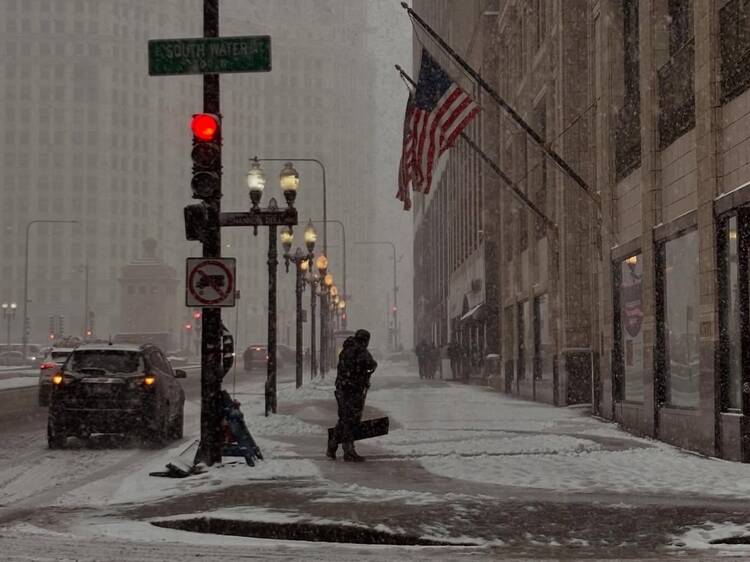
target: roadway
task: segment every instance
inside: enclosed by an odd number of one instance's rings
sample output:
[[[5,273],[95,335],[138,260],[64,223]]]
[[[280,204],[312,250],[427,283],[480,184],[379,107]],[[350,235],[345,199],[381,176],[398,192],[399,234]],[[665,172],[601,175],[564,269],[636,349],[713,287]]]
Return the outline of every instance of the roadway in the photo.
[[[37,391],[36,378],[30,377],[30,386],[0,391],[0,524],[21,517],[23,512],[51,505],[60,497],[73,490],[90,485],[120,472],[126,473],[134,467],[161,455],[162,451],[143,448],[135,441],[124,439],[117,440],[93,438],[90,442],[70,440],[65,450],[48,450],[46,438],[47,409],[37,406]],[[265,373],[247,373],[241,368],[225,376],[224,387],[232,394],[235,385],[244,410],[262,408],[264,391]],[[186,393],[185,414],[185,442],[198,436],[200,415],[200,365],[183,367],[188,376],[180,381]],[[294,382],[294,366],[279,371],[278,383]],[[167,449],[180,442],[166,444]]]

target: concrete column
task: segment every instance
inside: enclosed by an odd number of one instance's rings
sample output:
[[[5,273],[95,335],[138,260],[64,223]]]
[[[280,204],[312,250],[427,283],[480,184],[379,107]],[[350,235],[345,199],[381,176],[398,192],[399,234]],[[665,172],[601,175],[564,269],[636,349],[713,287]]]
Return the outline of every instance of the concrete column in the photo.
[[[707,454],[718,454],[718,443],[715,437],[715,425],[716,392],[719,374],[716,368],[719,339],[716,234],[712,200],[719,194],[719,135],[721,106],[719,101],[720,77],[719,33],[718,10],[713,2],[694,2],[695,60],[696,153],[698,182],[698,208],[697,217],[699,237],[699,294],[700,398],[700,419],[696,428],[700,435],[695,435],[697,448]]]
[[[655,435],[655,417],[658,413],[655,404],[655,378],[654,365],[656,342],[656,317],[653,227],[662,221],[662,200],[660,158],[658,146],[658,87],[654,54],[655,16],[657,0],[641,0],[639,6],[639,35],[640,77],[642,170],[641,179],[642,223],[641,244],[643,259],[643,283],[642,304],[644,316],[642,327],[644,340],[644,403],[642,413],[636,430],[649,435]]]
[[[614,8],[612,1],[606,0],[599,3],[599,13],[594,13],[594,33],[595,41],[593,48],[598,80],[593,86],[597,105],[595,131],[596,153],[596,170],[597,186],[601,194],[602,216],[601,234],[602,257],[598,270],[599,296],[598,319],[599,327],[597,331],[601,344],[599,351],[600,376],[602,380],[599,414],[608,418],[614,418],[613,387],[613,366],[611,361],[613,346],[613,306],[612,261],[610,249],[615,242],[614,237],[616,226],[613,219],[614,195],[614,188],[612,132],[613,123],[611,107],[614,107],[612,92],[612,47]]]

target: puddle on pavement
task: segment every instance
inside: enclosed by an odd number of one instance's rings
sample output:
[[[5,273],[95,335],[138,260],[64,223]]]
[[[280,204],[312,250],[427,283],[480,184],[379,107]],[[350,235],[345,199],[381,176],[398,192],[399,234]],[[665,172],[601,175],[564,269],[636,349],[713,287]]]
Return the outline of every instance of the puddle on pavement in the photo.
[[[281,540],[292,540],[320,542],[386,545],[421,546],[475,546],[477,544],[444,542],[409,535],[395,534],[357,526],[321,524],[298,522],[287,523],[233,520],[206,518],[192,518],[175,520],[153,521],[153,525],[166,528],[201,533]]]

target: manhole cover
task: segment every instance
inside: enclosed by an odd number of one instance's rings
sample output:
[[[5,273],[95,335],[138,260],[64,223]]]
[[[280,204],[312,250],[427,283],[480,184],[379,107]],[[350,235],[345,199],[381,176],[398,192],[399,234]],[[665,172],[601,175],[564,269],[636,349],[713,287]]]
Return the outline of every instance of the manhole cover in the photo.
[[[476,544],[445,542],[408,535],[395,534],[357,526],[305,523],[300,522],[288,523],[231,520],[212,518],[193,518],[187,519],[156,521],[152,522],[154,526],[193,532],[283,540],[293,540],[319,542],[420,546],[476,546]]]

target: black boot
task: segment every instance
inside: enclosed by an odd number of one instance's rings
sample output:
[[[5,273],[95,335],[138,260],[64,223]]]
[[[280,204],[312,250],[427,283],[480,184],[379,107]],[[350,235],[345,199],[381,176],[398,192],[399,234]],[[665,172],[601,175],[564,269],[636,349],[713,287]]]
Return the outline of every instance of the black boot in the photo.
[[[326,452],[326,456],[332,459],[332,460],[336,460],[336,456],[338,447],[337,441],[329,439]]]
[[[364,462],[365,458],[357,454],[355,450],[352,442],[347,443],[343,443],[344,455],[344,461],[349,462]]]

